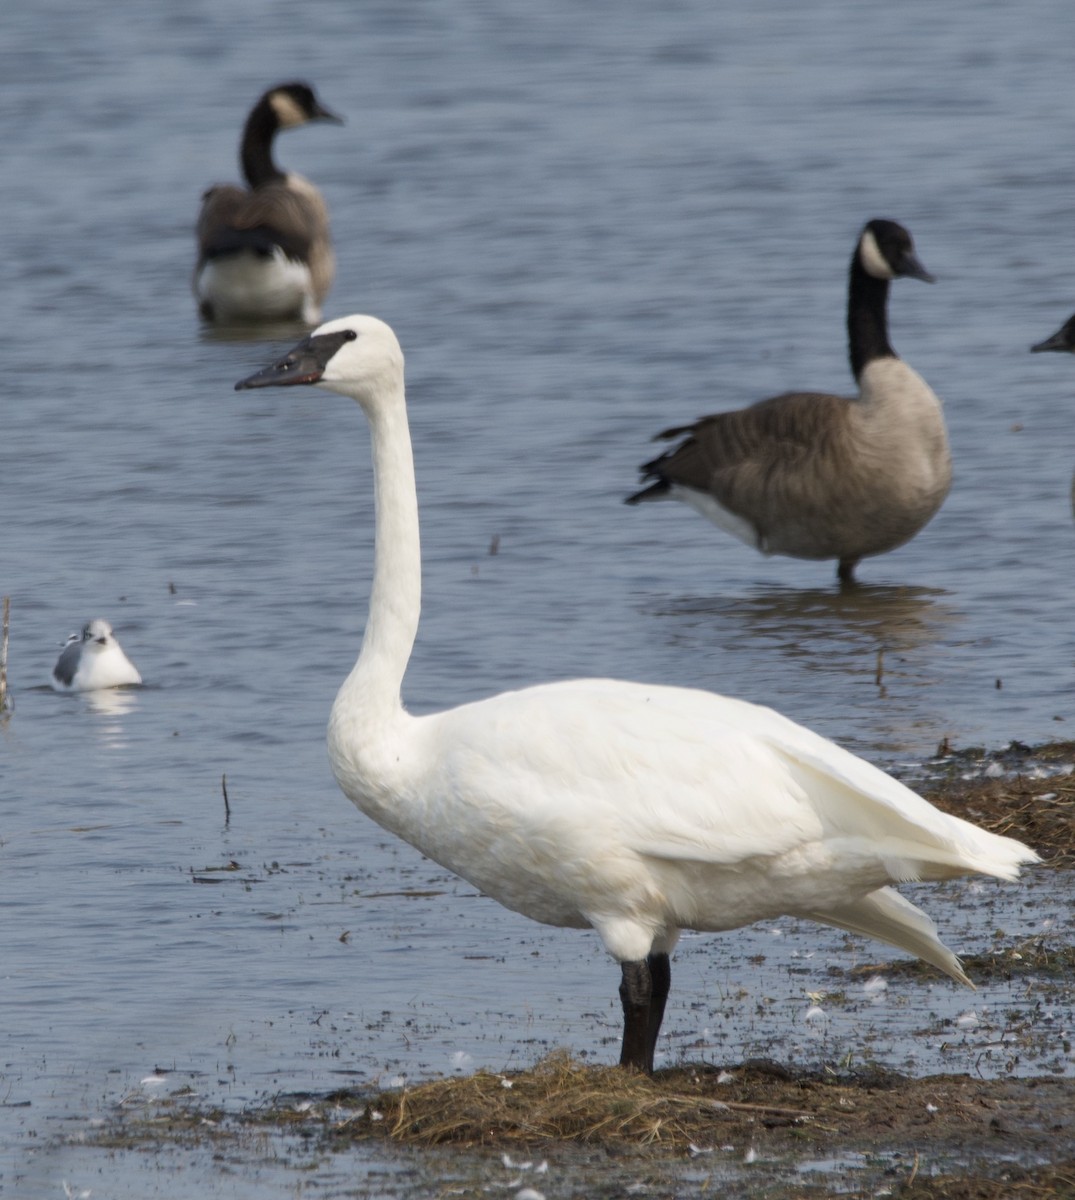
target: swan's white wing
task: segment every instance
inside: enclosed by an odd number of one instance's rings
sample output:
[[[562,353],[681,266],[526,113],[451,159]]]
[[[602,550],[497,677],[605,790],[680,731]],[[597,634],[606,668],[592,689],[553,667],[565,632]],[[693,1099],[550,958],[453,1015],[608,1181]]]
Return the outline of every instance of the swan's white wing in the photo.
[[[532,829],[554,830],[566,845],[593,838],[645,856],[729,865],[757,856],[776,856],[808,843],[826,841],[889,863],[893,880],[978,870],[1008,878],[1037,857],[1016,841],[994,835],[941,812],[881,770],[770,709],[707,692],[603,680],[578,680],[505,694],[443,714],[442,763],[448,763],[452,793],[473,799],[482,795],[506,817],[508,810]]]
[[[428,719],[438,744],[430,754],[443,765],[448,805],[456,798],[496,811],[496,820],[517,821],[538,836],[572,847],[591,842],[638,855],[731,865],[752,857],[775,855],[819,837],[823,828],[805,792],[772,747],[722,717],[739,703],[701,692],[596,680],[578,681],[508,693]]]
[[[953,873],[977,871],[1007,879],[1016,879],[1021,865],[1040,861],[1039,856],[1015,839],[999,836],[940,810],[882,770],[770,709],[758,709],[759,735],[767,738],[779,751],[795,778],[813,795],[822,796],[821,813],[828,837],[841,836],[871,839],[882,856],[889,855],[951,868]],[[912,868],[909,874],[893,866],[892,878],[917,878],[922,872]]]

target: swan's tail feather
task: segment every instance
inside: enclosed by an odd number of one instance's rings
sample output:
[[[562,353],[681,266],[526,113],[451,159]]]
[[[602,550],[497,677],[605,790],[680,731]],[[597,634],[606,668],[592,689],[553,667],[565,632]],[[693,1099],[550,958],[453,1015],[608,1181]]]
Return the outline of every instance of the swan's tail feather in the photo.
[[[1008,880],[1019,878],[1020,867],[1041,861],[1036,852],[1015,839],[990,832],[958,817],[941,811],[894,779],[870,764],[829,744],[818,750],[809,731],[795,727],[785,732],[784,745],[777,745],[778,754],[794,755],[794,771],[808,795],[822,797],[822,820],[826,827],[826,838],[858,839],[872,851],[884,845],[883,856],[913,865],[894,869],[893,878],[939,879],[977,872]]]
[[[854,902],[822,911],[807,912],[802,915],[818,922],[879,939],[906,951],[931,964],[959,982],[973,988],[974,984],[964,971],[958,957],[941,942],[936,926],[930,917],[893,889],[885,887],[877,890]]]

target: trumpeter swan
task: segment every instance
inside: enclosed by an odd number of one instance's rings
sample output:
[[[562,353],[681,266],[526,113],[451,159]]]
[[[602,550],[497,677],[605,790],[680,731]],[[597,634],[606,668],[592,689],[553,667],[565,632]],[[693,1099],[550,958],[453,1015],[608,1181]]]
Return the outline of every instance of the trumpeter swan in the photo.
[[[624,1021],[621,1064],[650,1071],[670,980],[669,958],[682,928],[716,932],[787,913],[880,938],[923,958],[963,983],[970,982],[927,916],[886,885],[907,880],[939,880],[975,871],[1010,879],[1038,856],[1024,846],[942,813],[887,774],[771,710],[704,691],[599,678],[529,687],[430,715],[412,716],[401,704],[401,687],[419,622],[421,580],[418,509],[399,343],[387,325],[371,316],[351,316],[321,325],[277,363],[235,385],[239,388],[315,383],[358,400],[371,427],[376,518],[374,574],[362,649],[332,708],[328,731],[329,758],[342,790],[367,815],[509,908],[552,926],[592,927],[621,968]]]
[[[840,581],[851,582],[858,560],[892,550],[916,535],[941,507],[951,484],[951,460],[941,403],[926,382],[896,355],[888,339],[886,307],[890,280],[903,276],[932,281],[915,254],[910,234],[896,222],[872,219],[861,232],[851,260],[847,319],[851,368],[860,390],[856,397],[804,392],[786,392],[743,409],[705,417],[693,424],[664,430],[657,439],[684,439],[682,443],[642,466],[643,479],[656,481],[626,499],[629,504],[662,499],[681,499],[721,528],[763,552],[808,559],[837,559]]]

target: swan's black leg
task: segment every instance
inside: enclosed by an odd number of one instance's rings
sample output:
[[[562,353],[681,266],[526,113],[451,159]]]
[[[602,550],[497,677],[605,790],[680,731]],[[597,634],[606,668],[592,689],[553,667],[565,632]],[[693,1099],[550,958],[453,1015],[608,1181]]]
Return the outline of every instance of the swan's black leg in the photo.
[[[620,1065],[633,1068],[648,1073],[653,1071],[653,1058],[650,1043],[650,1019],[652,992],[652,978],[648,959],[621,963],[622,977],[619,990],[624,1014],[624,1029]]]
[[[670,961],[667,953],[652,953],[645,960],[621,963],[622,978],[619,990],[624,1013],[624,1030],[620,1064],[648,1073],[653,1073],[655,1048],[670,987]]]
[[[651,994],[648,1025],[648,1042],[647,1053],[650,1071],[652,1071],[656,1044],[662,1023],[666,1002],[670,989],[671,976],[669,955],[665,953],[651,953],[647,959],[651,980]]]

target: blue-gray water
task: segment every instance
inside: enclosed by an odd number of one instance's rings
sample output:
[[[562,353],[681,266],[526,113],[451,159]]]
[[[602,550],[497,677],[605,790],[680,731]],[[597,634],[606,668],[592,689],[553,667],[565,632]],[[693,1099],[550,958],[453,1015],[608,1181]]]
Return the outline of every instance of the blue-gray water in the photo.
[[[372,537],[367,436],[355,405],[321,393],[234,393],[231,386],[294,339],[236,340],[200,329],[189,293],[193,221],[203,187],[236,176],[237,137],[250,104],[267,84],[303,76],[347,122],[283,135],[277,156],[321,185],[332,212],[340,268],[326,314],[371,311],[394,325],[406,350],[425,549],[425,610],[405,698],[422,711],[545,678],[602,673],[708,687],[766,702],[881,763],[917,763],[940,743],[997,745],[1072,736],[1075,362],[1026,352],[1072,311],[1071,12],[1065,0],[877,6],[744,0],[521,5],[196,2],[174,7],[116,3],[15,6],[0,17],[6,119],[0,244],[5,271],[0,593],[12,596],[10,677],[15,709],[0,731],[0,1191],[59,1196],[61,1178],[105,1196],[186,1194],[173,1178],[146,1180],[56,1139],[74,1137],[160,1067],[210,1100],[242,1102],[269,1092],[529,1062],[551,1044],[614,1057],[617,973],[589,936],[539,929],[487,902],[366,822],[335,790],[322,745],[327,708],[361,638]],[[856,594],[837,593],[830,565],[761,558],[679,506],[623,507],[656,430],[791,387],[849,388],[843,327],[847,262],[859,227],[873,215],[904,221],[937,285],[898,282],[891,291],[892,341],[944,398],[955,460],[954,491],[933,523],[905,549],[862,565]],[[674,983],[666,1055],[706,1037],[731,1061],[800,1018],[819,979],[786,973],[793,954],[849,966],[854,955],[836,935],[789,929],[686,942]],[[44,685],[65,634],[95,615],[109,618],[147,685],[98,700],[54,695]],[[952,943],[970,950],[993,933],[971,890],[923,897]],[[937,1056],[892,1015],[878,1036],[889,1061],[928,1070]],[[1008,925],[1012,934],[1070,920],[1052,892]],[[969,999],[941,981],[911,1004],[1003,1007],[989,990]],[[744,966],[758,939],[774,944],[768,975]],[[853,1015],[829,1032],[835,1054],[863,1028]],[[776,998],[765,1022],[739,986]]]

